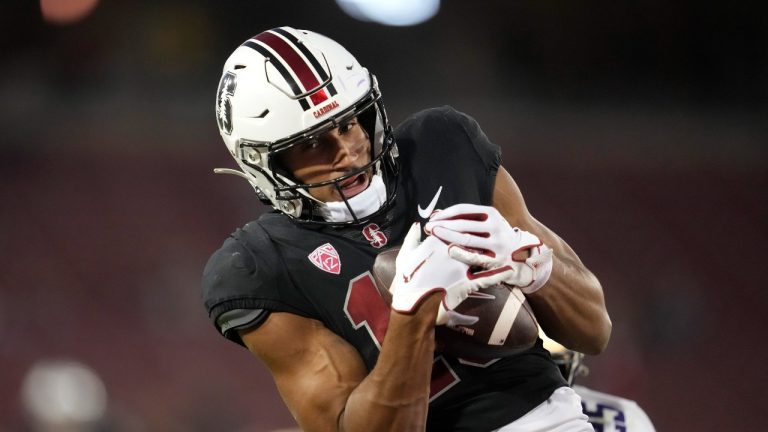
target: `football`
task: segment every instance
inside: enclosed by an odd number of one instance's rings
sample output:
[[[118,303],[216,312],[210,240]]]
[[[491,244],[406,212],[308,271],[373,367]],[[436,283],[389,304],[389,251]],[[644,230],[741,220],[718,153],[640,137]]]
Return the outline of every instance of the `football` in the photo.
[[[525,296],[518,288],[502,284],[498,284],[472,294],[454,310],[459,313],[479,317],[478,321],[471,325],[451,327],[443,326],[436,327],[436,350],[441,353],[473,360],[486,360],[513,355],[533,346],[537,339],[539,330],[535,317]],[[377,255],[372,272],[378,291],[387,304],[391,304],[391,295],[389,288],[395,274],[395,261],[399,248],[395,247],[387,250]]]

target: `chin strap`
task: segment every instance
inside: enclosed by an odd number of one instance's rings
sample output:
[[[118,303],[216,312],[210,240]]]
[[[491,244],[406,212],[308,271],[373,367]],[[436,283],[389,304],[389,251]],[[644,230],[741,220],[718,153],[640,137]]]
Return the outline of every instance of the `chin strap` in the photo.
[[[386,187],[381,175],[374,175],[368,188],[346,201],[340,201],[323,203],[318,206],[319,213],[327,222],[345,222],[369,216],[381,208],[386,201]],[[354,218],[349,209],[350,207],[354,213]]]

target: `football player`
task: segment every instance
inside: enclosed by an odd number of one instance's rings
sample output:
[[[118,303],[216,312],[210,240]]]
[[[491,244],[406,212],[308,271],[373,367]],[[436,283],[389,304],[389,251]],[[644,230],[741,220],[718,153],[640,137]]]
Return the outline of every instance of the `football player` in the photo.
[[[585,375],[588,371],[583,362],[584,354],[568,349],[540,332],[540,336],[543,341],[543,345],[550,353],[554,361],[558,366],[563,376],[580,397],[583,411],[588,417],[596,432],[655,432],[655,428],[644,410],[634,401],[617,396],[597,391],[574,383],[577,376]]]
[[[240,170],[218,169],[246,178],[260,199],[274,209],[235,231],[211,257],[203,274],[203,300],[212,321],[223,336],[247,348],[269,368],[281,396],[301,428],[306,431],[453,430],[477,431],[592,430],[575,395],[541,344],[512,357],[482,364],[435,353],[434,327],[465,319],[452,310],[472,292],[502,282],[522,288],[545,330],[574,350],[595,354],[604,350],[611,328],[599,282],[563,240],[529,214],[517,185],[501,164],[500,148],[491,142],[472,118],[447,106],[416,112],[396,128],[389,125],[376,78],[337,42],[316,33],[282,26],[258,34],[237,47],[225,63],[217,93],[216,112],[221,136]],[[370,272],[377,253],[399,245],[391,306],[383,301]]]

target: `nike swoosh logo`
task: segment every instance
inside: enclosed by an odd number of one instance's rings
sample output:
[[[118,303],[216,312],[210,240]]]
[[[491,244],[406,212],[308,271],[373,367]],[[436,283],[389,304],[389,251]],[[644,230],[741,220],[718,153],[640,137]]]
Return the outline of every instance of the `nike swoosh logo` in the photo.
[[[419,216],[424,219],[428,219],[432,214],[437,203],[439,197],[442,190],[442,186],[440,186],[438,190],[428,206],[423,210],[420,205],[417,205],[417,208]]]
[[[410,274],[411,275],[407,275],[403,274],[402,276],[405,283],[410,283],[412,280],[417,271],[419,271],[422,267],[434,253],[435,252],[430,252],[428,256],[423,259],[413,270]]]
[[[473,292],[468,295],[468,298],[472,298],[486,300],[495,300],[495,296],[490,294],[479,292]]]

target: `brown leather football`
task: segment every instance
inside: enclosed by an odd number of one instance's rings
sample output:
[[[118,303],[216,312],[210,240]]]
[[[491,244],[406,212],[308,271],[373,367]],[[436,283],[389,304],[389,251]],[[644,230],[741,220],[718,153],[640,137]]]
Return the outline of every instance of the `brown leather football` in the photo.
[[[538,325],[525,296],[517,287],[500,284],[475,292],[454,310],[459,313],[480,318],[475,324],[451,328],[444,326],[436,326],[436,351],[471,360],[485,360],[513,355],[531,347],[536,342],[538,335]],[[379,254],[374,262],[373,275],[378,291],[387,304],[391,304],[392,297],[389,288],[395,274],[395,259],[400,247],[387,250]]]

